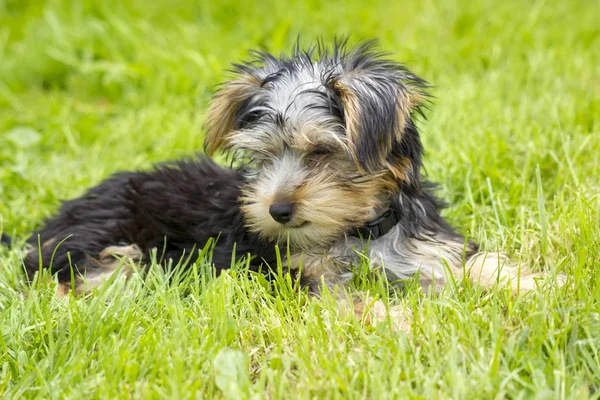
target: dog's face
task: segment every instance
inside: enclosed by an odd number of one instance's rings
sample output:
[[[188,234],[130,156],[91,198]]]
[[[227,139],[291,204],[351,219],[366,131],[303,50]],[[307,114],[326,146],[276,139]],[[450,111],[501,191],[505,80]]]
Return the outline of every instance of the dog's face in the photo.
[[[349,230],[363,225],[375,216],[375,210],[387,201],[391,193],[398,191],[399,184],[418,185],[422,149],[412,118],[423,100],[425,83],[400,65],[383,59],[372,51],[372,43],[368,43],[347,52],[344,43],[335,46],[331,55],[321,49],[313,60],[313,50],[302,53],[296,49],[290,58],[277,58],[261,52],[255,61],[236,66],[236,78],[223,86],[212,101],[206,124],[207,134],[205,145],[208,155],[219,149],[233,150],[249,161],[245,166],[250,180],[243,190],[242,207],[249,229],[273,240],[286,239],[293,246],[307,250],[329,244]]]

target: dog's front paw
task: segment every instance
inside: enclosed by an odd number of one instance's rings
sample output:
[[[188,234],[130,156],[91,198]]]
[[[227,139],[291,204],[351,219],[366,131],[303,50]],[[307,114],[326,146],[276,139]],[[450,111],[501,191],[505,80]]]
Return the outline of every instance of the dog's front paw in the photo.
[[[354,302],[354,314],[365,323],[374,326],[381,322],[388,321],[388,317],[394,331],[399,332],[409,332],[413,321],[413,316],[410,309],[398,305],[387,308],[382,300],[376,300],[369,297],[365,299]]]

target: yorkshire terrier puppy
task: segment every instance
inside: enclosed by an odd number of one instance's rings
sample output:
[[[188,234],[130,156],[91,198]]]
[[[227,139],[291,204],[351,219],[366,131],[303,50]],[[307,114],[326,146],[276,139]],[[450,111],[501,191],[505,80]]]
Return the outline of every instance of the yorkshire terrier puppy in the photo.
[[[291,250],[290,270],[301,268],[301,279],[311,292],[318,293],[321,283],[332,287],[345,283],[362,257],[367,256],[373,269],[381,269],[391,281],[406,280],[417,274],[423,287],[444,285],[450,276],[490,286],[499,281],[527,291],[535,286],[534,275],[519,276],[517,268],[506,265],[498,254],[479,254],[477,244],[454,231],[440,215],[441,202],[432,194],[432,185],[424,181],[421,173],[423,149],[415,121],[428,99],[426,82],[401,65],[376,52],[372,41],[349,49],[343,41],[329,50],[319,45],[305,52],[295,48],[289,57],[256,52],[252,61],[235,65],[233,79],[224,83],[212,101],[207,115],[205,150],[209,156],[219,151],[230,152],[238,169],[223,169],[206,159],[161,166],[150,172],[119,173],[77,199],[68,202],[28,241],[33,247],[24,261],[30,277],[41,268],[51,268],[67,292],[73,283],[77,291],[88,291],[114,270],[123,257],[147,264],[151,250],[156,249],[159,260],[176,262],[203,247],[209,238],[217,239],[212,261],[217,269],[229,267],[234,243],[238,255],[253,254],[252,266],[274,263],[276,244]]]

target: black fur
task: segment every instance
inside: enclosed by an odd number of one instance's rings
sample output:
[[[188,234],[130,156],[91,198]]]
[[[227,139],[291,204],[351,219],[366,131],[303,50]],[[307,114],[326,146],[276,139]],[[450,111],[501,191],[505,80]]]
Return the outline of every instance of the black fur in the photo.
[[[7,247],[12,247],[12,238],[4,233],[2,233],[0,237],[0,244],[1,244]]]
[[[41,265],[58,275],[59,281],[68,282],[71,278],[70,264],[79,272],[90,267],[89,258],[97,258],[102,250],[109,246],[135,244],[142,250],[146,260],[153,248],[157,249],[159,259],[165,263],[170,259],[177,263],[183,257],[202,248],[210,238],[218,238],[212,260],[218,271],[230,267],[234,243],[237,256],[254,255],[250,266],[256,270],[263,261],[271,264],[275,257],[274,245],[263,240],[245,230],[243,218],[239,209],[238,199],[243,179],[238,171],[221,168],[206,157],[197,160],[185,161],[162,165],[149,172],[128,172],[114,175],[78,198],[64,203],[56,216],[47,220],[42,228],[31,235],[27,242],[35,247],[24,260],[29,277],[39,270],[40,262],[38,243],[42,244],[41,251]],[[49,240],[53,241],[47,246],[42,245]]]
[[[447,204],[434,195],[438,185],[427,181],[423,181],[416,187],[410,183],[406,184],[400,183],[400,190],[398,195],[393,198],[392,205],[399,217],[399,224],[407,237],[421,239],[433,233],[437,234],[447,239],[451,239],[458,242],[464,242],[464,236],[456,232],[454,228],[444,219],[440,213],[442,209],[446,208]],[[479,248],[478,244],[469,239],[465,255],[469,257],[475,254]]]

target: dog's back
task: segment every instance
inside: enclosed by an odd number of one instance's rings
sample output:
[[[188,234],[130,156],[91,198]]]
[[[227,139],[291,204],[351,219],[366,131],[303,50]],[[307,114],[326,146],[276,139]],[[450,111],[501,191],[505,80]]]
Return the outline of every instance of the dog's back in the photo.
[[[243,178],[238,171],[223,168],[205,157],[161,165],[149,172],[125,172],[110,177],[78,198],[65,202],[55,216],[47,220],[41,229],[33,233],[27,242],[32,246],[23,260],[30,280],[40,268],[49,269],[53,275],[57,274],[59,282],[71,282],[71,276],[83,275],[89,281],[111,273],[118,267],[123,257],[143,264],[150,261],[150,253],[156,248],[158,261],[166,265],[171,260],[175,265],[184,257],[192,255],[202,249],[209,239],[218,239],[211,255],[217,271],[230,267],[234,248],[239,257],[250,253],[257,256],[250,265],[257,269],[264,259],[271,261],[275,255],[273,245],[246,231],[238,202]]]

